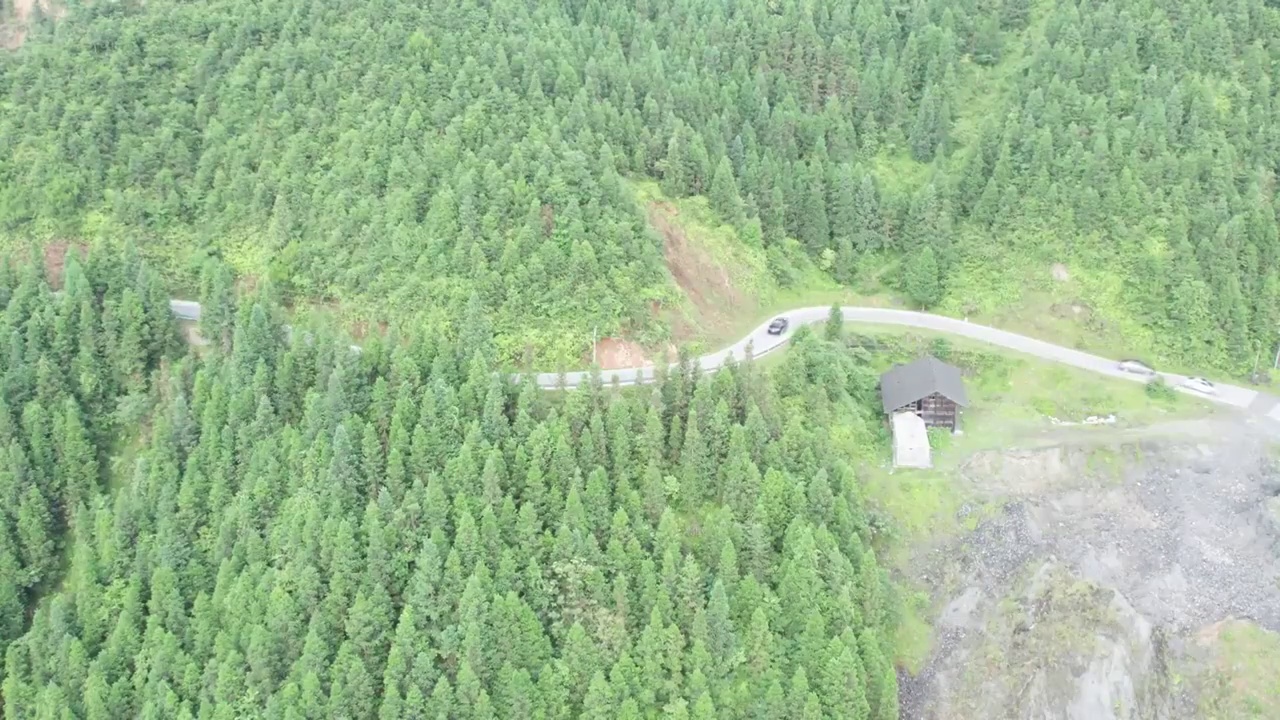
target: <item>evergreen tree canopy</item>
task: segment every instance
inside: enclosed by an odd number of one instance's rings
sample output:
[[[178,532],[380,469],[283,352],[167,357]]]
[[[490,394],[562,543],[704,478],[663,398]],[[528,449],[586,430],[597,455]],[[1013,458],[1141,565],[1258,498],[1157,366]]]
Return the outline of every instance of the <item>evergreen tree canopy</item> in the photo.
[[[145,264],[114,264],[112,249],[85,258],[83,288],[55,295],[36,268],[0,272],[0,330],[19,339],[0,367],[0,498],[0,631],[7,646],[4,676],[5,717],[343,717],[347,718],[650,717],[675,710],[701,718],[753,715],[771,703],[773,682],[807,672],[814,690],[841,692],[811,706],[815,718],[896,717],[896,680],[882,659],[891,655],[892,622],[849,609],[880,604],[887,578],[864,548],[872,539],[858,484],[830,445],[830,431],[866,444],[884,442],[864,391],[876,378],[833,344],[806,333],[783,365],[763,374],[746,361],[711,377],[673,372],[659,387],[532,394],[488,371],[477,353],[472,372],[457,374],[453,348],[406,337],[387,353],[359,352],[318,326],[297,343],[270,328],[277,311],[267,296],[229,297],[227,344],[212,343],[194,355],[162,339],[176,331],[167,310],[145,302],[156,276]],[[764,536],[756,508],[773,503],[771,492],[785,499],[786,517],[770,515]],[[818,366],[830,366],[843,385],[808,376]],[[84,352],[100,353],[105,362],[76,366]],[[107,461],[124,446],[130,459]],[[722,473],[728,452],[738,464]]]
[[[281,3],[128,1],[74,4],[60,19],[39,21],[0,74],[0,225],[8,239],[131,237],[178,284],[225,308],[228,277],[205,271],[199,258],[220,253],[242,275],[293,302],[337,300],[349,314],[458,336],[472,299],[490,319],[496,358],[532,357],[548,365],[577,361],[593,326],[606,334],[655,330],[651,302],[673,299],[660,241],[647,226],[629,178],[656,178],[673,195],[706,194],[720,218],[763,240],[773,264],[786,264],[789,237],[845,283],[859,254],[916,252],[922,238],[934,246],[941,274],[971,273],[966,282],[946,283],[939,303],[973,303],[983,283],[1061,261],[1110,276],[1124,301],[1122,318],[1163,351],[1187,361],[1232,368],[1275,340],[1275,297],[1267,277],[1280,263],[1273,174],[1280,163],[1280,89],[1272,78],[1280,53],[1280,10],[1266,0],[1188,4],[1174,0],[927,2],[899,8],[878,2],[653,0],[637,4],[561,2],[459,4],[285,0]],[[1173,262],[1184,239],[1199,261],[1193,279],[1171,284],[1150,270]],[[1188,314],[1214,318],[1193,341],[1174,332]],[[139,355],[133,349],[114,358],[117,377],[137,377]],[[914,212],[923,185],[934,187],[935,211]],[[216,340],[229,342],[225,312],[209,316]],[[135,299],[120,297],[115,316],[136,314]],[[1200,308],[1198,282],[1216,301]]]

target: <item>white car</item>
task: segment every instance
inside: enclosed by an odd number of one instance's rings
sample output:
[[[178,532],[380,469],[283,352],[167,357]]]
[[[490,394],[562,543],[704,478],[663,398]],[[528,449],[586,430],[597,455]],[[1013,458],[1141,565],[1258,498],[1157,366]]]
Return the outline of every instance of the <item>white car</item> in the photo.
[[[1181,385],[1181,387],[1200,393],[1208,395],[1212,395],[1216,394],[1216,389],[1214,385],[1206,379],[1199,377],[1189,377]]]
[[[1153,368],[1138,360],[1123,360],[1118,363],[1118,369],[1124,372],[1145,376],[1154,376],[1155,372]]]

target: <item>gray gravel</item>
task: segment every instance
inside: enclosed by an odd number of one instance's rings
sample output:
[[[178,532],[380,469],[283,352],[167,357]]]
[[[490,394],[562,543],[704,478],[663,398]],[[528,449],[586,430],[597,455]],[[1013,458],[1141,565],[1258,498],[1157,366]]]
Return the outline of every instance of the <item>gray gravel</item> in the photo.
[[[1001,600],[1013,592],[1020,577],[1046,560],[1063,564],[1075,577],[1119,593],[1140,617],[1128,623],[1151,624],[1161,644],[1156,653],[1163,667],[1166,637],[1175,653],[1185,638],[1198,629],[1229,617],[1248,619],[1270,630],[1280,630],[1280,523],[1270,511],[1280,490],[1280,477],[1269,455],[1269,441],[1252,426],[1232,420],[1185,423],[1144,430],[1136,437],[1105,428],[1063,437],[1066,443],[975,456],[961,474],[975,498],[995,504],[1000,510],[966,537],[918,552],[916,580],[930,588],[940,610],[933,657],[918,677],[901,677],[903,718],[944,718],[960,693],[973,692],[960,681]],[[1116,441],[1105,452],[1120,459],[1100,470],[1090,459],[1101,440]],[[1025,707],[1009,717],[1075,717],[1064,708],[1042,715],[1044,708]],[[1162,710],[1158,717],[1182,717]]]

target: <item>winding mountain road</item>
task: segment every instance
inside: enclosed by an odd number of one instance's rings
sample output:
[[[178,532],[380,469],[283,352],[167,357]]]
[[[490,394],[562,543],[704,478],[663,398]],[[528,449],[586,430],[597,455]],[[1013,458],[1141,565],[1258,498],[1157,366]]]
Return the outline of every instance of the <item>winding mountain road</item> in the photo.
[[[1119,370],[1116,361],[1010,332],[953,318],[905,310],[849,306],[841,308],[845,321],[924,329],[969,338],[1037,357],[1120,379],[1144,383],[1145,378]],[[826,321],[830,307],[807,307],[784,312],[777,316],[788,319],[789,329],[781,335],[769,335],[768,321],[728,348],[699,357],[699,366],[705,372],[713,372],[721,368],[731,356],[740,359],[750,350],[757,358],[779,349],[789,342],[797,327]],[[1160,376],[1179,391],[1214,402],[1247,410],[1251,413],[1280,421],[1280,398],[1238,386],[1216,383],[1217,395],[1205,395],[1180,387],[1186,376],[1161,372]],[[600,371],[603,384],[635,385],[652,382],[657,374],[654,366]],[[543,388],[575,387],[589,381],[591,374],[588,370],[563,373],[538,373],[536,383]],[[171,309],[178,319],[193,321],[200,320],[200,304],[191,301],[171,300]]]

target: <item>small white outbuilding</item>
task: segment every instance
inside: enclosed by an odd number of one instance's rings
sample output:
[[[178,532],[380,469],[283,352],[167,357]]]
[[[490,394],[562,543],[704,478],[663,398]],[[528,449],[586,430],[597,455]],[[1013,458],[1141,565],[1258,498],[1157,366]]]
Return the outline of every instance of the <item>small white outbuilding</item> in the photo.
[[[928,435],[924,420],[913,412],[906,411],[894,413],[891,421],[894,449],[894,466],[904,468],[931,468],[931,454]]]

